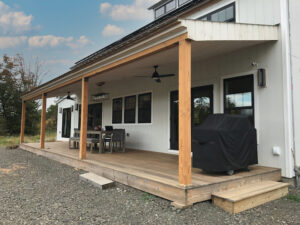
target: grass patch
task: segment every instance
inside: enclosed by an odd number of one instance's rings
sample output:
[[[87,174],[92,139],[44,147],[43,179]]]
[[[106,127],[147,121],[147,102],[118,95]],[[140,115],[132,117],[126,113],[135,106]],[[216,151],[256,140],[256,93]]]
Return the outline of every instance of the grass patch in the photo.
[[[144,201],[148,201],[152,199],[155,199],[157,197],[153,195],[148,193],[143,193],[142,198]]]
[[[0,147],[7,147],[19,145],[20,137],[17,135],[13,136],[0,136]],[[24,141],[26,142],[24,143],[38,143],[40,140],[40,135],[38,134],[39,135],[29,136],[25,135]],[[52,142],[56,141],[56,131],[46,131],[45,140],[47,142]]]
[[[300,203],[300,196],[299,195],[295,195],[289,194],[286,198],[287,200],[295,202]]]

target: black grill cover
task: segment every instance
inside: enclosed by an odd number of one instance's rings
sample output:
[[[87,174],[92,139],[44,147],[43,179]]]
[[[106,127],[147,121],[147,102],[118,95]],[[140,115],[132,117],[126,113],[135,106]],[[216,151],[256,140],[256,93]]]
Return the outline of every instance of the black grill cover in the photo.
[[[248,165],[257,164],[257,144],[256,131],[250,122],[247,116],[219,114],[210,115],[200,126],[199,126],[192,129],[192,142],[193,160],[192,158],[193,167],[202,169],[209,172],[220,172],[247,168]]]

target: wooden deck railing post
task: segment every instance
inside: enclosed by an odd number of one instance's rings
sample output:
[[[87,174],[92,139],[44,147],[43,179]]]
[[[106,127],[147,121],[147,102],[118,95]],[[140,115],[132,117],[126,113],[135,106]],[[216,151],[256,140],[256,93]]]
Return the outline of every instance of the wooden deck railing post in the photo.
[[[82,87],[81,106],[81,119],[80,138],[80,144],[79,159],[86,159],[86,154],[87,136],[87,123],[88,105],[88,78],[82,78]]]
[[[26,101],[22,101],[22,108],[21,121],[20,136],[20,144],[24,143],[24,135],[25,129],[26,113]]]
[[[178,168],[179,174],[179,183],[183,185],[187,185],[191,184],[191,41],[186,39],[179,42],[179,96],[179,164]]]
[[[45,148],[45,135],[46,119],[46,109],[47,95],[45,92],[42,96],[42,106],[41,117],[40,134],[40,148],[43,149]]]

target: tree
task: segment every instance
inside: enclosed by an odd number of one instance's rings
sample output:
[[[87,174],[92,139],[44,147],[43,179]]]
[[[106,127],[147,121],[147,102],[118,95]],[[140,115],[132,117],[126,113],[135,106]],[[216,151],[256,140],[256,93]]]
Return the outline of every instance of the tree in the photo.
[[[15,57],[11,57],[4,55],[0,64],[0,80],[2,81],[0,84],[0,129],[0,134],[2,133],[11,135],[19,133],[20,129],[21,109],[22,103],[21,96],[36,87],[40,84],[40,79],[42,75],[42,66],[38,59],[35,60],[34,64],[26,64],[24,59],[21,55],[17,54]],[[40,118],[39,116],[40,114],[38,109],[39,107],[39,101],[27,101],[26,104],[26,128],[25,132],[28,134],[34,134],[38,132],[38,126]]]
[[[47,109],[46,116],[46,126],[48,131],[55,131],[57,128],[57,118],[58,104],[54,104],[56,105],[52,105]]]

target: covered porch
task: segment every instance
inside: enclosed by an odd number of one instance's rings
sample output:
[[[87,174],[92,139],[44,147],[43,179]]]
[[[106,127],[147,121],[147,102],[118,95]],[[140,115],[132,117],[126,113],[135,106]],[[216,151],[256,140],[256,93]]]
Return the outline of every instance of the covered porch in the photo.
[[[45,84],[29,93],[23,97],[22,120],[20,139],[22,148],[81,169],[87,170],[114,180],[173,201],[178,205],[185,206],[198,202],[210,199],[212,192],[230,188],[261,180],[271,180],[278,181],[281,176],[280,169],[276,169],[258,166],[252,167],[250,171],[238,173],[230,177],[222,175],[208,175],[197,169],[192,168],[191,158],[192,154],[191,143],[192,115],[192,87],[214,84],[212,91],[214,96],[220,96],[223,89],[219,71],[217,77],[209,77],[210,73],[216,73],[220,68],[213,67],[215,57],[223,56],[222,65],[226,70],[235,64],[238,71],[241,65],[243,73],[251,72],[253,77],[258,68],[251,68],[251,62],[248,58],[248,49],[255,55],[257,51],[264,52],[273,47],[272,44],[278,40],[278,27],[243,24],[234,24],[203,21],[180,20],[159,33],[152,34],[138,42],[133,40],[131,44],[124,48],[111,54],[104,55],[95,61],[84,65],[77,65],[69,72]],[[67,144],[63,142],[45,143],[45,126],[46,102],[48,97],[64,96],[68,93],[77,95],[81,104],[79,151],[68,149]],[[126,130],[126,149],[125,153],[101,154],[91,154],[87,152],[88,105],[93,103],[92,96],[101,92],[110,94],[109,100],[103,103],[102,125],[109,125]],[[114,124],[112,113],[113,99],[134,95],[139,96],[149,92],[151,97],[151,112],[150,119],[145,123],[139,121],[138,115],[135,115],[135,124],[126,124],[122,118],[120,123]],[[24,144],[24,132],[26,109],[26,101],[34,99],[42,99],[41,130],[40,144]],[[169,147],[170,129],[170,91],[178,91],[178,143],[177,155],[156,153],[160,151],[167,152],[173,148]],[[170,78],[162,79],[161,84],[149,79],[141,79],[136,76],[147,75],[151,78],[154,65],[159,65],[159,73],[164,74],[175,74]],[[224,106],[219,98],[213,104],[212,113],[224,112]],[[237,52],[234,57],[237,61],[231,62],[226,59],[226,54]],[[255,47],[260,45],[264,45],[263,50]],[[248,60],[239,61],[241,56]],[[141,149],[149,151],[129,150],[131,149]],[[205,69],[212,72],[204,73]],[[212,67],[208,68],[207,61]]]
[[[22,148],[33,153],[55,160],[70,166],[88,171],[138,189],[172,201],[175,206],[182,207],[190,206],[195,203],[210,200],[212,193],[239,187],[257,182],[266,181],[279,181],[281,178],[281,170],[275,168],[259,166],[251,166],[249,171],[240,171],[231,176],[223,174],[208,174],[199,169],[192,168],[192,183],[188,186],[183,186],[178,183],[178,156],[174,155],[155,152],[127,149],[125,153],[103,154],[92,153],[88,152],[86,160],[78,160],[78,150],[69,150],[67,142],[53,142],[51,143],[46,143],[47,148],[41,149],[38,143],[34,143],[22,144]]]

